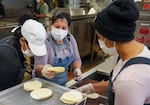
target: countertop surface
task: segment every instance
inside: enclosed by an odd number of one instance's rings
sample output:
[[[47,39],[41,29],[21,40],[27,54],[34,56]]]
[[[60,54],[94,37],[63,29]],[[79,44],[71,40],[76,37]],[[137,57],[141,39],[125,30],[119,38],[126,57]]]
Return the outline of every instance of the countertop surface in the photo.
[[[18,25],[17,18],[2,18],[4,19],[0,19],[0,29],[10,28],[14,27]]]

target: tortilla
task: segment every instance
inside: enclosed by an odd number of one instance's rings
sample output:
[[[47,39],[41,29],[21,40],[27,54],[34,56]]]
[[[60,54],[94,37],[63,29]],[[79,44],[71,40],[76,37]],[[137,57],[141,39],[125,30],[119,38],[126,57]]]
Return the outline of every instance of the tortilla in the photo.
[[[23,86],[24,90],[28,91],[32,91],[38,89],[42,87],[42,82],[36,80],[34,81],[29,81],[24,83]]]
[[[31,92],[30,95],[33,99],[40,100],[46,99],[49,98],[52,94],[52,93],[51,89],[45,88],[39,88],[41,89],[37,89]]]
[[[66,104],[74,104],[82,101],[83,100],[83,96],[81,92],[75,90],[71,90],[73,91],[65,92],[60,98],[60,100]]]
[[[87,97],[91,99],[95,99],[99,98],[99,94],[97,93],[90,93],[92,94],[87,94]]]
[[[57,73],[60,73],[65,71],[65,68],[63,67],[51,67],[46,70],[50,71],[53,71]]]

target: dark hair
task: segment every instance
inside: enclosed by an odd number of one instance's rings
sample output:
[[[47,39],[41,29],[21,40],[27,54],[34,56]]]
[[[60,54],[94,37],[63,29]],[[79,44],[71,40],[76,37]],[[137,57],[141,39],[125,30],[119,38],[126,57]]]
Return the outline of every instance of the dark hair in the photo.
[[[65,18],[67,20],[68,24],[69,27],[71,23],[71,18],[69,14],[65,12],[60,11],[62,12],[57,12],[53,15],[52,20],[52,24],[58,19],[64,19]]]
[[[25,21],[29,19],[33,19],[36,20],[36,18],[31,15],[23,14],[25,15],[20,16],[18,19],[19,25],[23,25]]]

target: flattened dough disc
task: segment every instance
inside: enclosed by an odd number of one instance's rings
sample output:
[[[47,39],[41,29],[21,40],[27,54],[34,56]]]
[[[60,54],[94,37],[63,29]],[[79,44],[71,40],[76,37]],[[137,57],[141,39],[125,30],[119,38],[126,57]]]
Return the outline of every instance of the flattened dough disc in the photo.
[[[52,93],[51,89],[45,88],[39,88],[41,89],[37,89],[31,92],[30,95],[33,99],[40,100],[46,99],[49,98],[52,94]]]
[[[28,91],[32,91],[38,89],[42,87],[42,82],[41,82],[37,80],[33,81],[29,81],[24,83],[23,86],[24,90]]]

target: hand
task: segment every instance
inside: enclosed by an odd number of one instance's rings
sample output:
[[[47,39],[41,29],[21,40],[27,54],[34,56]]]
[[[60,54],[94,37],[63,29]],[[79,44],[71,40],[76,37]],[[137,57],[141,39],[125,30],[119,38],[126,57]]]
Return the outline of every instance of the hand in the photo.
[[[48,71],[48,68],[53,67],[49,64],[45,64],[47,65],[44,65],[44,67],[42,71],[41,70],[41,74],[45,77],[49,79],[53,78],[55,76],[56,72],[52,71]]]
[[[82,86],[76,89],[79,91],[83,93],[90,94],[90,93],[94,93],[95,91],[95,90],[92,84],[90,83],[87,84]]]
[[[81,69],[77,68],[74,70],[74,77],[75,75],[74,80],[76,81],[80,81],[82,78],[82,74]]]

